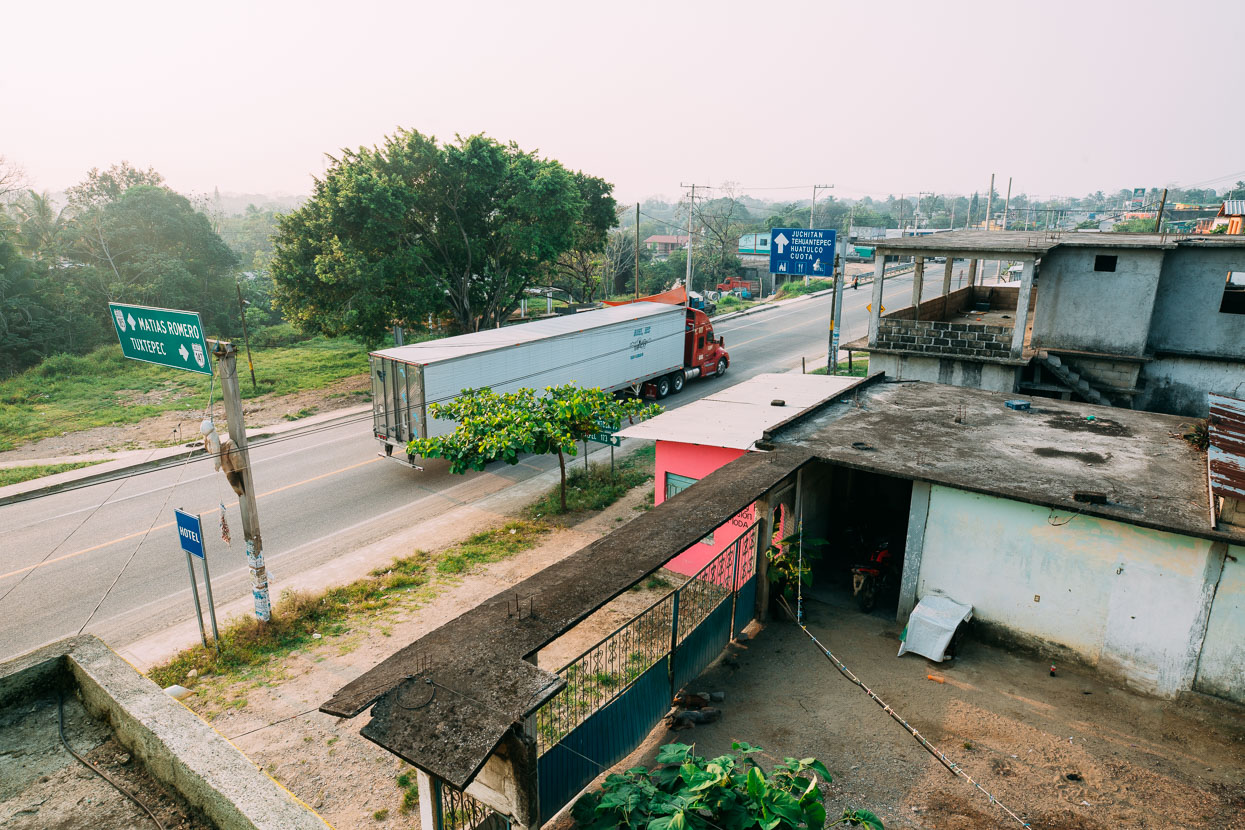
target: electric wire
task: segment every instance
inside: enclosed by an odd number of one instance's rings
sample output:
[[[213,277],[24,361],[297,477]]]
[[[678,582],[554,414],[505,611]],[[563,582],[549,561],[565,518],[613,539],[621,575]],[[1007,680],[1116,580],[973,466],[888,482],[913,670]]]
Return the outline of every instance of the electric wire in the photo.
[[[76,759],[94,772],[119,792],[135,804],[162,830],[166,830],[165,826],[147,805],[105,773],[101,769],[74,750],[67,741],[64,730],[64,701],[63,692],[58,692],[58,730],[61,742],[67,751]]]

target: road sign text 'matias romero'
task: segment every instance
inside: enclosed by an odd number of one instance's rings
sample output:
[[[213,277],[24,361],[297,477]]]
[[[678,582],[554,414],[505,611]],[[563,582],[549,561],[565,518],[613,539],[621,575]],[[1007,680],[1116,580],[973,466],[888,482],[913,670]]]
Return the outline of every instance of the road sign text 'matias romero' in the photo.
[[[125,357],[175,368],[211,375],[212,369],[199,315],[193,312],[110,303],[109,308]]]

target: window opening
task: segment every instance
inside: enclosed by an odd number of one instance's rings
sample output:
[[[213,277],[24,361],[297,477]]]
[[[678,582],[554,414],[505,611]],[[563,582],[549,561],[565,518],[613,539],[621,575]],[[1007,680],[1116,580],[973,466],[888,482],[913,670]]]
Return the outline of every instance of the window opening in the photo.
[[[1115,272],[1118,258],[1116,255],[1095,255],[1094,271],[1099,272]]]
[[[668,472],[667,471],[665,486],[665,498],[668,499],[685,490],[698,480],[697,479]]]
[[[1219,311],[1225,313],[1245,315],[1245,271],[1228,271],[1225,287]]]

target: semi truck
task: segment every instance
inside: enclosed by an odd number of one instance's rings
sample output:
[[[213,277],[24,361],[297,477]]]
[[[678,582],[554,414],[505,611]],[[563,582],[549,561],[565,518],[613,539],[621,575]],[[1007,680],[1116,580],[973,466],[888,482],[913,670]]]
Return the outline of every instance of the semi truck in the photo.
[[[428,408],[431,403],[449,401],[466,389],[492,388],[496,393],[574,383],[583,387],[657,399],[680,392],[689,379],[722,376],[731,362],[722,337],[715,338],[711,321],[703,311],[686,306],[682,289],[591,311],[376,351],[369,354],[372,384],[374,437],[383,445],[380,454],[415,466],[415,458],[404,451],[409,440],[448,434],[456,428],[456,422],[432,417]]]

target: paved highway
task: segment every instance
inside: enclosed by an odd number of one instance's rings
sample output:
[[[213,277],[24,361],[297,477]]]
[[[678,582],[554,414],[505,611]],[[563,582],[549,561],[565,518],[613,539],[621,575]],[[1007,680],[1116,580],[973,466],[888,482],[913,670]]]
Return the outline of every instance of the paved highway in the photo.
[[[192,616],[185,559],[177,547],[172,520],[174,507],[203,514],[217,607],[249,593],[240,518],[232,492],[208,460],[200,459],[172,468],[0,508],[0,659],[84,629],[118,647]],[[423,472],[378,457],[368,415],[262,443],[252,453],[266,557],[274,590],[280,591],[282,574],[318,566],[460,504],[468,503],[557,465],[552,457],[531,457],[515,467],[497,464],[480,473],[451,477],[443,462],[431,462]],[[694,381],[663,403],[673,408],[762,372],[789,370],[826,352],[829,295],[717,324],[733,359],[725,378]],[[869,285],[845,294],[843,343],[866,333]],[[886,298],[896,308],[908,303],[911,275],[887,280]],[[226,548],[218,532],[221,502],[225,507],[234,542]]]

